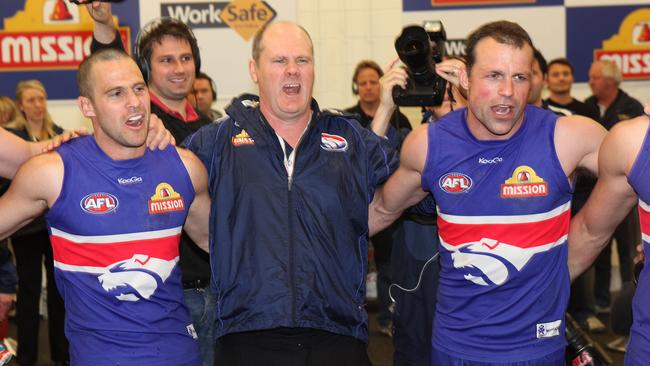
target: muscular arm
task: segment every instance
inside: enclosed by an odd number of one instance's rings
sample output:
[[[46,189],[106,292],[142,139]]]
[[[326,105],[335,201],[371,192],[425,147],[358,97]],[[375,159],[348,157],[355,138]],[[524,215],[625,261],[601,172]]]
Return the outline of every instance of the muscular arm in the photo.
[[[0,239],[5,238],[43,213],[57,198],[61,189],[63,177],[63,164],[58,154],[54,153],[49,153],[34,157],[24,164],[17,172],[8,190],[0,199],[0,235]]]
[[[421,201],[428,194],[421,189],[421,176],[426,158],[427,144],[427,134],[428,124],[421,126],[408,136],[405,141],[401,153],[400,166],[384,185],[377,190],[369,208],[369,236],[373,235],[389,225],[407,208]]]
[[[607,132],[602,126],[592,119],[582,116],[575,115],[558,118],[555,131],[555,145],[557,154],[563,169],[567,177],[571,177],[578,167],[584,168],[597,175],[598,173],[598,149]]]
[[[643,117],[619,123],[610,132],[604,140],[600,148],[599,161],[599,179],[585,206],[572,220],[569,235],[569,269],[572,280],[589,267],[608,240],[617,226],[629,212],[637,200],[636,194],[627,181],[627,177],[640,150],[648,125],[647,117]]]
[[[209,218],[211,201],[207,190],[208,180],[207,172],[202,162],[190,151],[182,148],[176,148],[190,176],[195,192],[195,197],[190,207],[187,219],[184,226],[185,230],[193,241],[202,249],[207,252],[209,251]]]

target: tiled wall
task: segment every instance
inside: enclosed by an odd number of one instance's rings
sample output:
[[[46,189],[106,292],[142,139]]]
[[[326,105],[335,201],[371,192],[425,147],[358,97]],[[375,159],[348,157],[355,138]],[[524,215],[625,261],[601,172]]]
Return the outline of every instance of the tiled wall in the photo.
[[[396,56],[393,46],[396,36],[400,33],[402,26],[402,4],[400,0],[298,0],[297,21],[308,30],[314,42],[316,63],[316,81],[314,94],[321,107],[330,107],[345,108],[357,102],[351,91],[351,81],[354,68],[361,59],[371,59],[383,66]]]

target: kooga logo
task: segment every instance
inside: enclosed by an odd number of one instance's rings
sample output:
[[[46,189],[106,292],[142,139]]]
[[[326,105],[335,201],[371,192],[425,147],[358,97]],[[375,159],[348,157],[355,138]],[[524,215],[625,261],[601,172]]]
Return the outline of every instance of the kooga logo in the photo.
[[[187,24],[192,28],[228,28],[228,25],[224,23],[220,17],[220,13],[228,4],[228,2],[196,2],[192,3],[167,3],[161,4],[161,15],[177,19]]]

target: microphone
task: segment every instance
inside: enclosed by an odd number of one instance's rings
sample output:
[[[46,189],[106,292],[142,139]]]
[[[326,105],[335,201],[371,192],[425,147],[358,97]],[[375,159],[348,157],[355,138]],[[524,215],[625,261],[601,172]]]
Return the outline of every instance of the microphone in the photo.
[[[589,337],[580,327],[570,314],[566,313],[566,338],[568,343],[565,354],[567,365],[594,366],[599,366],[612,365],[613,361],[600,345]]]

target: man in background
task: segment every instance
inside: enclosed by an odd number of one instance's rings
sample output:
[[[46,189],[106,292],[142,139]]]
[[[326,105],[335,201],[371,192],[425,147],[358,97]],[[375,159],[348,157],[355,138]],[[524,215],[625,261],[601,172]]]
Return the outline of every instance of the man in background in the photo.
[[[354,106],[347,108],[346,112],[358,114],[361,125],[365,127],[369,127],[375,115],[380,104],[381,89],[380,86],[380,79],[384,74],[383,70],[376,62],[369,60],[363,60],[358,63],[353,74],[352,83],[352,93],[358,97],[358,103]],[[395,111],[390,118],[390,124],[398,131],[398,135],[400,142],[412,129],[411,124],[406,116],[399,111]]]
[[[195,79],[193,86],[193,92],[188,95],[190,101],[195,107],[197,109],[214,121],[222,117],[224,115],[219,111],[212,108],[212,104],[217,100],[217,94],[216,85],[211,77],[201,71]]]

